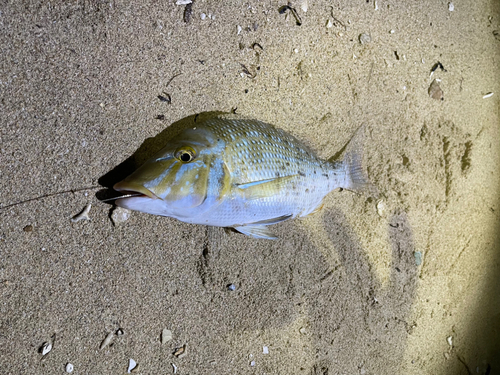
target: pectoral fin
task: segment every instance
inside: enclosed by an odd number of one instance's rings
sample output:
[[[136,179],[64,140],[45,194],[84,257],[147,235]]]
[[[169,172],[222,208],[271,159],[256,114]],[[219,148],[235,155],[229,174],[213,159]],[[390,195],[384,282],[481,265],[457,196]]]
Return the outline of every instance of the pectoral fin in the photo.
[[[289,175],[291,176],[278,177],[270,179],[255,181],[250,182],[242,184],[237,184],[235,185],[244,197],[246,199],[250,200],[264,198],[272,196],[278,194],[293,178],[298,175]]]
[[[264,220],[240,226],[235,226],[234,229],[244,234],[255,238],[266,239],[277,239],[277,237],[269,230],[268,225],[272,225],[289,219],[294,215],[289,214],[288,215],[284,215],[274,218]]]

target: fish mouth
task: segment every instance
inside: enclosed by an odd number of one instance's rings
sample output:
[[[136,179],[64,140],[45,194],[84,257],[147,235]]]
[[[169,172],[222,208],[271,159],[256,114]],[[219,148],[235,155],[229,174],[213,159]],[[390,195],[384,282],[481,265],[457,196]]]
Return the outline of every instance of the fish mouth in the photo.
[[[124,180],[115,184],[113,187],[113,189],[125,195],[132,194],[137,197],[147,197],[153,199],[159,199],[156,195],[148,189],[143,186],[143,185],[129,181]],[[126,196],[123,197],[126,198]],[[117,198],[120,199],[120,197]]]

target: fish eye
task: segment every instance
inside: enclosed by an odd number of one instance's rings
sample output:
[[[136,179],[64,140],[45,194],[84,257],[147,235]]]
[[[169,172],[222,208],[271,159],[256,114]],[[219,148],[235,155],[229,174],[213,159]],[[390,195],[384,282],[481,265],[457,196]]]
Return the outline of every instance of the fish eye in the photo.
[[[195,152],[193,149],[189,148],[181,148],[183,149],[179,149],[175,154],[176,158],[181,161],[185,163],[188,163],[194,160],[195,158]]]

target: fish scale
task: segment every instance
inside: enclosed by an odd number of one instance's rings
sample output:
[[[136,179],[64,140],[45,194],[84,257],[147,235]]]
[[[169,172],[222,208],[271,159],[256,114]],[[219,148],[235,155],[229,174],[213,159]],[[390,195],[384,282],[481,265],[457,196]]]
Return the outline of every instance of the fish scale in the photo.
[[[171,140],[167,146],[130,176],[113,187],[117,190],[128,193],[135,192],[142,195],[118,199],[117,205],[139,211],[176,218],[184,222],[234,228],[242,233],[258,238],[275,238],[269,230],[268,226],[291,218],[309,215],[319,209],[326,194],[339,187],[354,190],[370,190],[371,185],[366,178],[361,167],[361,135],[355,136],[347,148],[343,159],[332,162],[320,159],[301,142],[293,136],[266,123],[231,115],[225,115],[209,119],[192,129],[188,129]]]

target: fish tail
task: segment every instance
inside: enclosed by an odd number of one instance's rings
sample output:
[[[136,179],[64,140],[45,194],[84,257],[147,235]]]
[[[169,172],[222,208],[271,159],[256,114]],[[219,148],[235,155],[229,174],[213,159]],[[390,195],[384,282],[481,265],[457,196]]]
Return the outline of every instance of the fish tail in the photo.
[[[346,177],[340,187],[349,190],[369,195],[376,196],[378,192],[376,186],[369,181],[366,171],[363,167],[363,147],[365,126],[362,125],[344,148],[344,158],[334,164],[338,165],[342,169]]]

